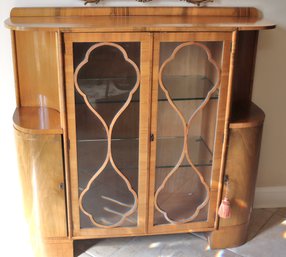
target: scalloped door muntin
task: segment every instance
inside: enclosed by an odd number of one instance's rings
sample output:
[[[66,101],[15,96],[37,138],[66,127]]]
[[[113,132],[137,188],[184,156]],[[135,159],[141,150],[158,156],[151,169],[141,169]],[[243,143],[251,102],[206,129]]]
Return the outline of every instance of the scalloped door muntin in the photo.
[[[172,224],[183,224],[199,222],[209,222],[209,207],[211,187],[213,157],[216,129],[216,123],[218,110],[219,90],[221,78],[221,57],[223,49],[223,42],[197,42],[191,40],[186,42],[160,42],[160,47],[158,95],[157,124],[156,158],[154,204],[154,226]]]
[[[106,42],[90,42],[88,43],[73,43],[75,94],[77,153],[77,161],[79,192],[80,220],[80,228],[94,228],[137,227],[138,181],[139,129],[139,106],[140,62],[140,42],[122,42],[118,43]]]

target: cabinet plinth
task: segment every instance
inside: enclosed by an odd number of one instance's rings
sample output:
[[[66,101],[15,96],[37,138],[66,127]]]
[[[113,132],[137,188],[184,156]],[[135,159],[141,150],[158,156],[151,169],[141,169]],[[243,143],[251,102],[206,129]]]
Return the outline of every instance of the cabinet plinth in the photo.
[[[246,241],[250,213],[252,208],[264,114],[251,100],[252,85],[258,30],[275,28],[274,25],[262,19],[255,8],[133,8],[14,8],[6,24],[12,31],[17,101],[17,107],[13,118],[19,154],[19,170],[23,188],[23,200],[33,239],[36,256],[40,257],[73,256],[73,240],[80,239],[196,232],[203,231],[208,232],[211,248],[222,248],[240,245]],[[223,181],[226,174],[230,180],[230,195],[233,214],[230,219],[225,220],[218,217],[217,211],[225,190]]]

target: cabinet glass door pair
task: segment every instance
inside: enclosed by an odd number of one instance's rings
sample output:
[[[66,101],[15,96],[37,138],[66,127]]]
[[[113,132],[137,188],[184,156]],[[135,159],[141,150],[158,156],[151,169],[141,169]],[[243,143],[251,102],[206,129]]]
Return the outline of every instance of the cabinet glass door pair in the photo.
[[[223,133],[227,125],[226,101],[228,89],[228,75],[229,71],[231,34],[227,33],[92,33],[66,33],[65,39],[66,89],[68,137],[70,142],[69,157],[71,184],[71,205],[74,237],[95,236],[115,236],[153,234],[175,231],[194,231],[213,230],[216,218],[215,212],[218,203],[220,172],[222,163],[223,141]]]

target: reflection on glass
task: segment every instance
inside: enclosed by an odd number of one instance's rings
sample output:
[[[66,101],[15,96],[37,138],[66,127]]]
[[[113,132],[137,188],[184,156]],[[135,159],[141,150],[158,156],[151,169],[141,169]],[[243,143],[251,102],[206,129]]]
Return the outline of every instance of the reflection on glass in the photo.
[[[107,226],[111,226],[116,223],[120,221],[129,210],[133,208],[134,202],[133,196],[129,191],[126,184],[119,175],[115,172],[113,167],[111,165],[107,165],[103,172],[95,179],[90,188],[83,199],[82,203],[85,210],[89,213],[91,213],[98,223]],[[137,221],[134,215],[131,217],[126,217],[124,224],[124,226],[136,226]],[[81,223],[84,228],[86,223],[86,216],[81,214],[82,221]],[[127,168],[126,172],[130,174],[136,173],[136,169]],[[79,188],[80,193],[81,192],[82,188]],[[88,217],[87,221],[89,221]]]
[[[160,46],[161,84],[159,82],[158,101],[157,138],[157,147],[155,189],[155,212],[154,221],[155,225],[204,221],[208,220],[209,200],[209,194],[212,172],[212,163],[214,148],[217,108],[217,101],[219,97],[219,91],[216,87],[219,76],[219,70],[211,63],[205,50],[201,45],[207,46],[210,52],[222,51],[222,43],[218,42],[183,43],[167,42],[162,42]],[[217,54],[213,57],[220,66],[221,56]],[[169,100],[164,90],[168,91]]]
[[[185,75],[178,76],[174,75],[169,76],[164,74],[162,81],[168,91],[171,98],[176,101],[191,100],[204,100],[207,94],[213,86],[212,82],[207,78],[205,76]],[[158,100],[161,101],[166,100],[164,94],[162,90],[160,90]],[[216,91],[211,98],[216,100],[218,97],[218,91]],[[180,85],[178,86],[175,85]]]
[[[100,44],[99,48],[97,43],[74,43],[74,69],[80,68],[75,79],[79,89],[75,88],[76,133],[79,192],[81,208],[80,213],[80,228],[86,228],[99,227],[104,228],[120,226],[130,227],[137,226],[138,167],[139,141],[139,87],[132,96],[132,100],[126,107],[125,104],[131,92],[137,84],[137,75],[134,64],[140,69],[140,43],[135,42],[129,43]],[[129,63],[122,52],[126,51],[127,57],[135,63]],[[88,98],[86,103],[82,93]],[[110,140],[110,147],[107,145]]]

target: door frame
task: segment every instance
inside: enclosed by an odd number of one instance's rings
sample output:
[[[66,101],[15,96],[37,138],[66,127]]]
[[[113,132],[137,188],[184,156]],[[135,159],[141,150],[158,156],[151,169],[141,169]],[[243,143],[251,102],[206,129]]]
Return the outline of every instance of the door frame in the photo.
[[[217,228],[218,220],[217,211],[221,196],[222,180],[224,169],[225,152],[227,139],[227,133],[229,121],[229,110],[232,81],[232,74],[234,54],[231,54],[231,49],[235,50],[232,46],[235,39],[234,34],[237,32],[194,32],[186,33],[182,32],[174,33],[154,33],[153,59],[152,103],[151,118],[151,132],[154,136],[155,140],[151,141],[150,154],[150,177],[148,233],[155,234],[181,232],[204,231],[210,231]],[[218,103],[216,134],[215,138],[212,174],[210,190],[208,221],[179,224],[154,225],[154,210],[155,190],[156,158],[157,119],[158,97],[158,92],[160,47],[160,42],[188,42],[190,41],[203,41],[207,42],[214,41],[221,41],[224,43],[223,47],[221,73],[220,93]]]
[[[64,33],[65,53],[65,72],[66,84],[65,93],[66,97],[67,121],[69,145],[69,156],[71,195],[71,202],[69,207],[72,212],[72,237],[76,239],[107,237],[118,236],[137,235],[146,234],[147,226],[148,208],[148,190],[149,178],[148,174],[149,164],[149,147],[150,142],[149,138],[150,132],[151,86],[152,44],[154,36],[150,33]],[[138,227],[132,227],[98,228],[80,228],[80,215],[78,187],[77,159],[76,142],[76,132],[74,92],[74,76],[73,53],[73,42],[140,42],[140,88],[139,146],[138,189]]]

